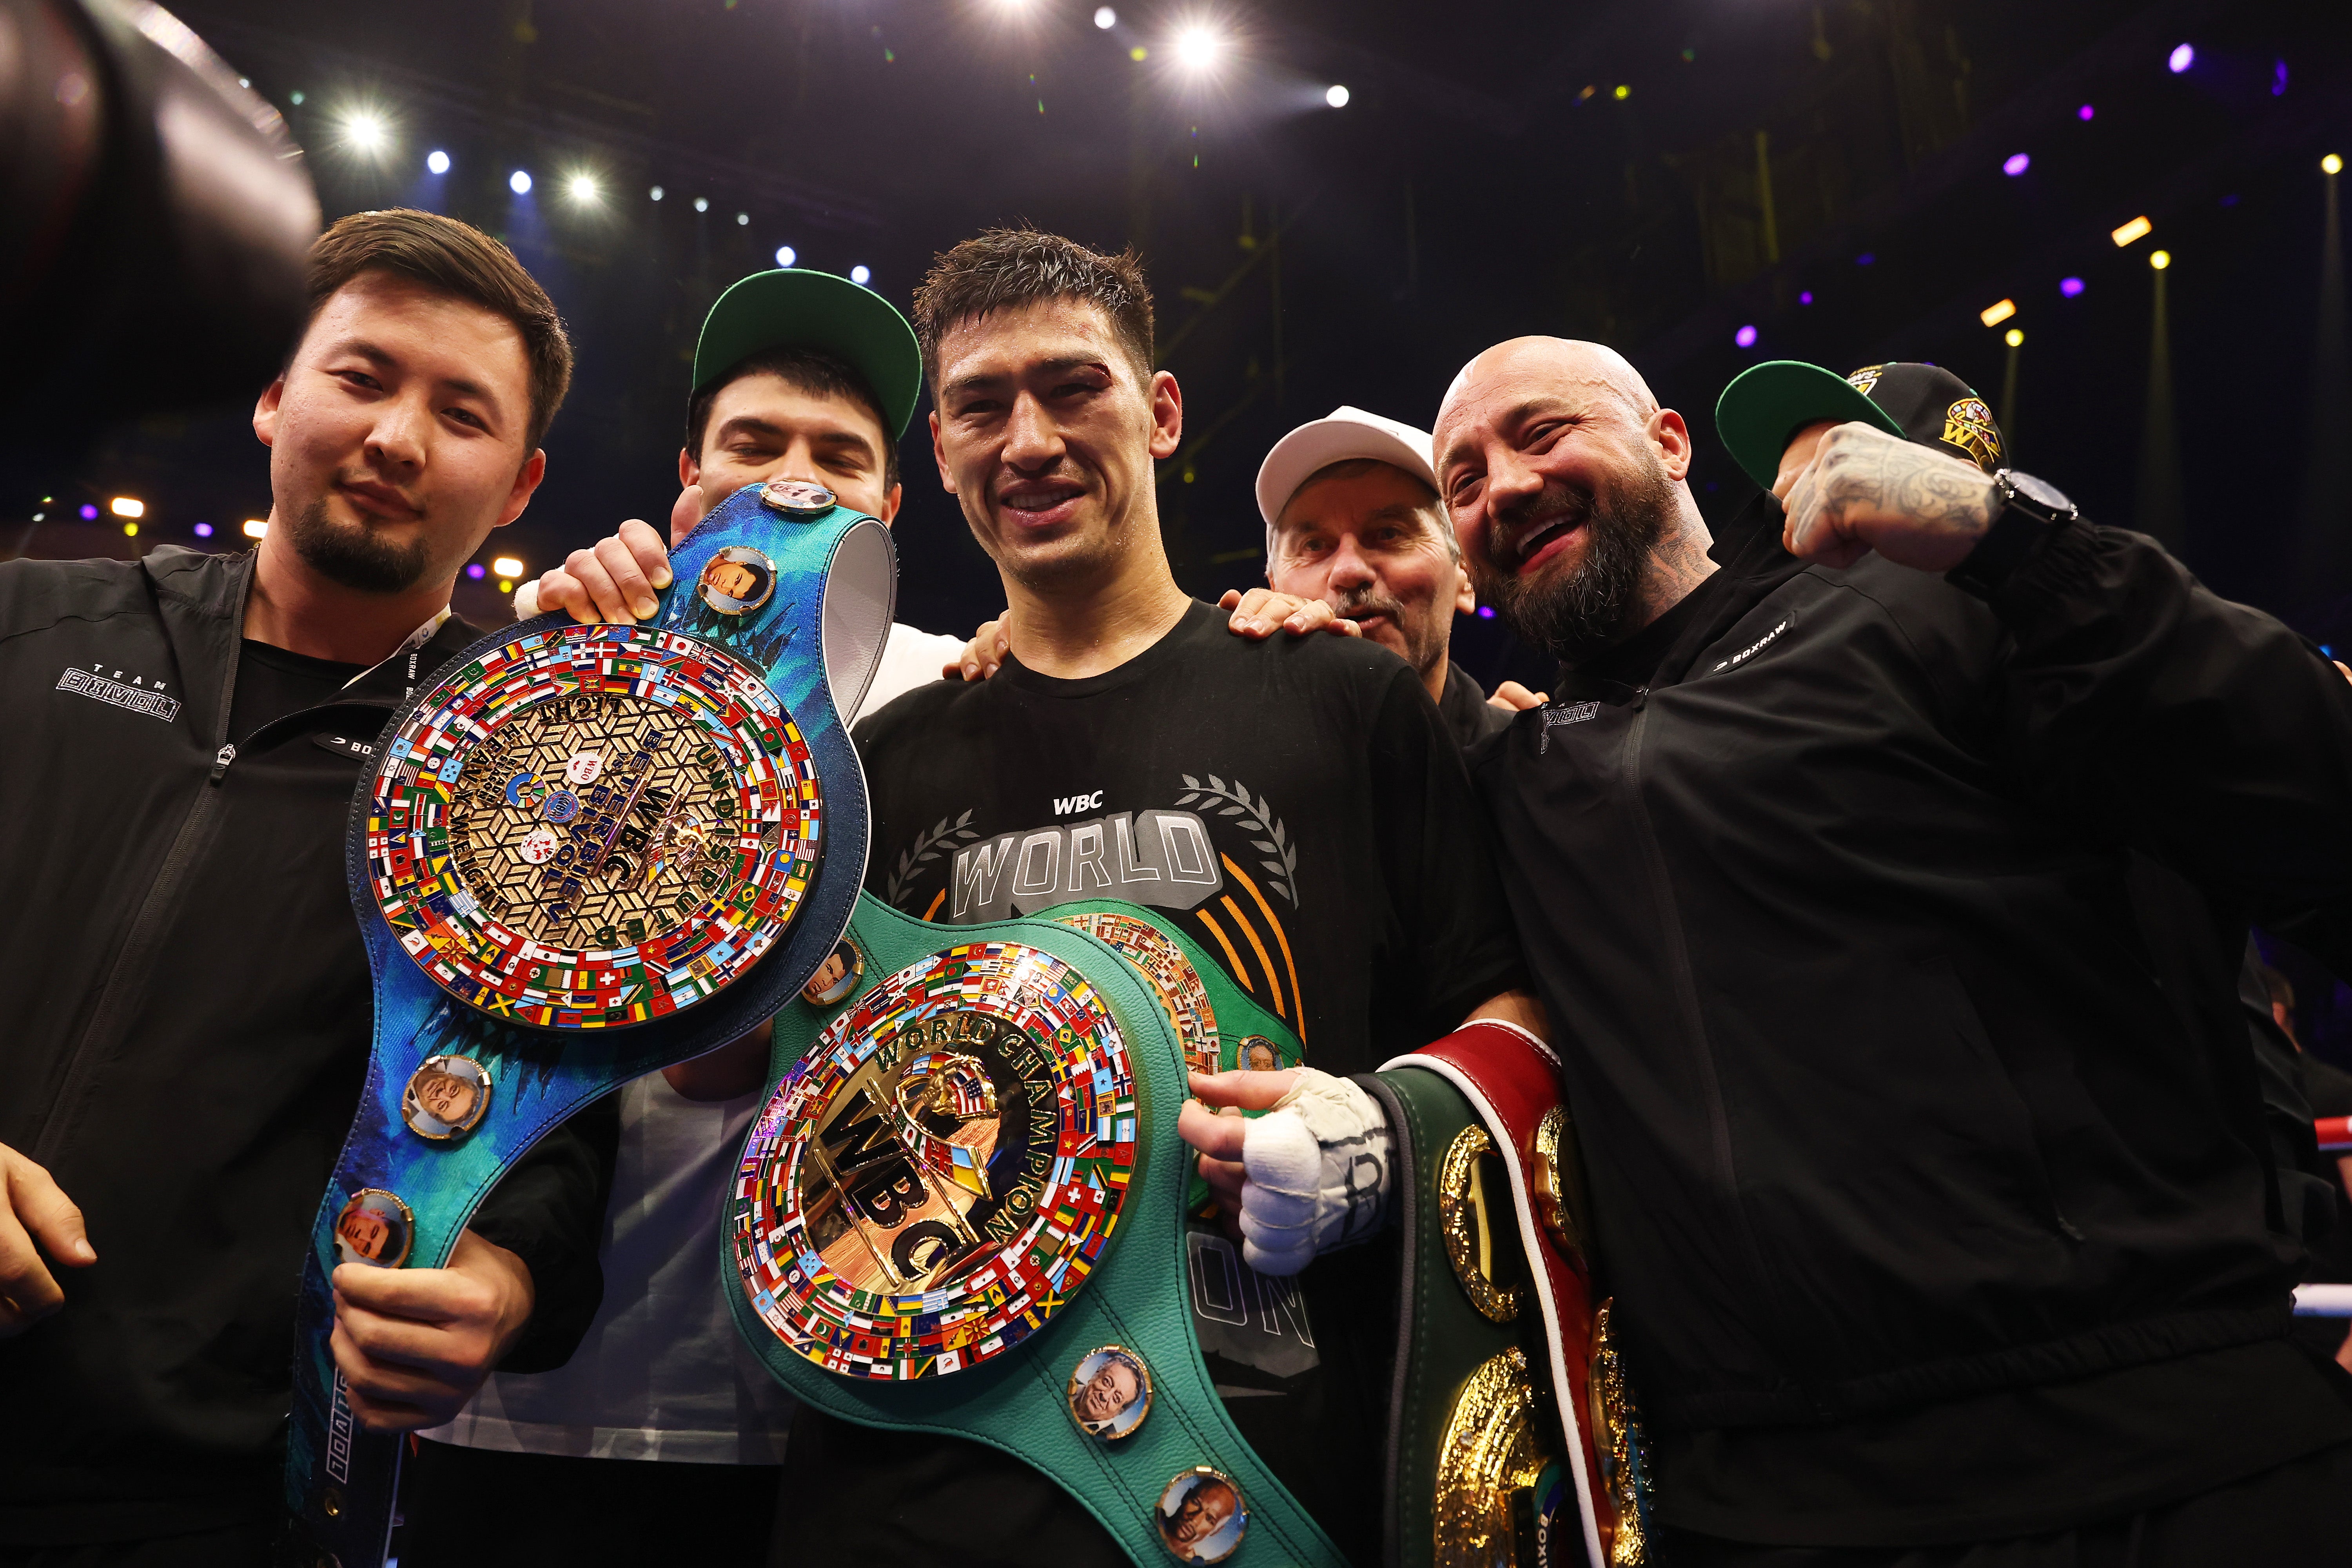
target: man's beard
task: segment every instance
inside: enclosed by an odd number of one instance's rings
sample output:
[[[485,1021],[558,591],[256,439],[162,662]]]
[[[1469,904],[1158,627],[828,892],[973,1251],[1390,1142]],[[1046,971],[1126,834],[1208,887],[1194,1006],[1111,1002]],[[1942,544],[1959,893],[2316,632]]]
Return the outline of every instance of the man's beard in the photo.
[[[396,595],[417,586],[432,568],[427,539],[421,531],[403,544],[380,537],[363,524],[340,525],[331,520],[323,498],[289,517],[288,536],[298,556],[313,571],[342,586],[368,594]]]
[[[1639,627],[1652,552],[1676,513],[1673,483],[1654,459],[1617,496],[1585,498],[1583,556],[1570,572],[1523,582],[1515,573],[1520,558],[1515,544],[1577,507],[1573,498],[1550,487],[1493,532],[1486,561],[1473,564],[1474,585],[1513,635],[1574,667],[1620,642]],[[1509,564],[1507,570],[1493,560],[1497,554]]]

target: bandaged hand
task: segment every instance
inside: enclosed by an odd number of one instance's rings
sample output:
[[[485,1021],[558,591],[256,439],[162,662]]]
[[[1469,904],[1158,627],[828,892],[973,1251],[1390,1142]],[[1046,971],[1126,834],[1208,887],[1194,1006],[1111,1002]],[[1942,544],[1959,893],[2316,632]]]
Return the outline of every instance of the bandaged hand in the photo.
[[[1360,1086],[1315,1068],[1191,1075],[1193,1096],[1180,1111],[1179,1133],[1201,1153],[1201,1174],[1224,1207],[1238,1218],[1244,1261],[1265,1275],[1294,1276],[1318,1254],[1371,1238],[1384,1225],[1393,1162],[1393,1136],[1381,1106]],[[1252,1121],[1232,1112],[1262,1108],[1270,1113]]]

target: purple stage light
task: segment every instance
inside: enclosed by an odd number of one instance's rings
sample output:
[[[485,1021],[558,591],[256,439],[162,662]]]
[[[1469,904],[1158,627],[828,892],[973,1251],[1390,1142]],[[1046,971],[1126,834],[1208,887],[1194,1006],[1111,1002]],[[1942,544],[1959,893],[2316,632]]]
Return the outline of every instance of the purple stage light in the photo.
[[[2068,277],[2061,280],[2059,287],[2062,296],[2071,299],[2080,295],[2084,291],[2085,284],[2080,277]]]
[[[2095,106],[2089,103],[2084,103],[2077,110],[2077,119],[2087,123],[2095,118]]]
[[[478,581],[483,579],[486,575],[486,568],[481,563],[476,562],[468,564],[466,569],[466,574],[469,579]]]
[[[2013,177],[2022,175],[2030,169],[2031,161],[2029,153],[2021,152],[2011,155],[2003,162],[2002,168],[2004,174]]]
[[[1868,267],[1874,264],[1875,259],[1874,252],[1865,252],[1858,255],[1855,258],[1855,265],[1863,267]]]
[[[2287,64],[2281,58],[2274,61],[2273,79],[2271,90],[2272,96],[2283,96],[2287,89],[2289,75]]]
[[[196,521],[193,527],[193,531],[197,538],[209,538],[213,536],[215,531],[212,525],[204,521]]]
[[[1811,290],[1801,291],[1799,301],[1801,305],[1809,306],[1814,301],[1814,296]]]
[[[1491,619],[1495,617],[1496,612],[1492,605],[1480,605],[1477,610],[1478,618]]]
[[[98,509],[95,505],[87,503],[79,508],[79,515],[85,521],[95,521],[99,515]]]
[[[1736,346],[1745,349],[1754,346],[1758,339],[1758,330],[1752,323],[1739,328],[1735,334]]]
[[[2181,74],[2189,69],[2195,60],[2195,50],[2191,44],[2183,41],[2172,50],[2168,58],[2168,68],[2173,74]]]

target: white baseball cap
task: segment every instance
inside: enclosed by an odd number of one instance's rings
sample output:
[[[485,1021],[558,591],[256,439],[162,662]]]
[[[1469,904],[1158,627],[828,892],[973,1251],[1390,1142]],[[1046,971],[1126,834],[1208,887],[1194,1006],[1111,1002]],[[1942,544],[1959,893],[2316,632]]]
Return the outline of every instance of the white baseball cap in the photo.
[[[1328,466],[1350,459],[1370,458],[1393,465],[1426,483],[1433,492],[1437,487],[1432,459],[1433,439],[1431,432],[1344,405],[1327,416],[1296,427],[1275,445],[1263,461],[1255,484],[1255,497],[1267,528],[1273,529],[1282,510],[1307,479]]]

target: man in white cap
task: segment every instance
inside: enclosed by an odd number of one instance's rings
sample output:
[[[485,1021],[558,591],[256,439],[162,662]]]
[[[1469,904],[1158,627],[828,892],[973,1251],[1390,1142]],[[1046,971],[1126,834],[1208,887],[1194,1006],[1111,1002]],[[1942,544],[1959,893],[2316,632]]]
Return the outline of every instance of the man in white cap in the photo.
[[[1266,579],[1275,594],[1321,600],[1366,636],[1395,651],[1413,668],[1459,742],[1465,745],[1507,723],[1516,708],[1494,704],[1448,658],[1453,616],[1475,611],[1475,601],[1455,538],[1435,489],[1429,432],[1344,405],[1328,416],[1291,430],[1269,450],[1257,477],[1255,495],[1266,526]],[[1245,596],[1239,607],[1245,616],[1255,608]]]

